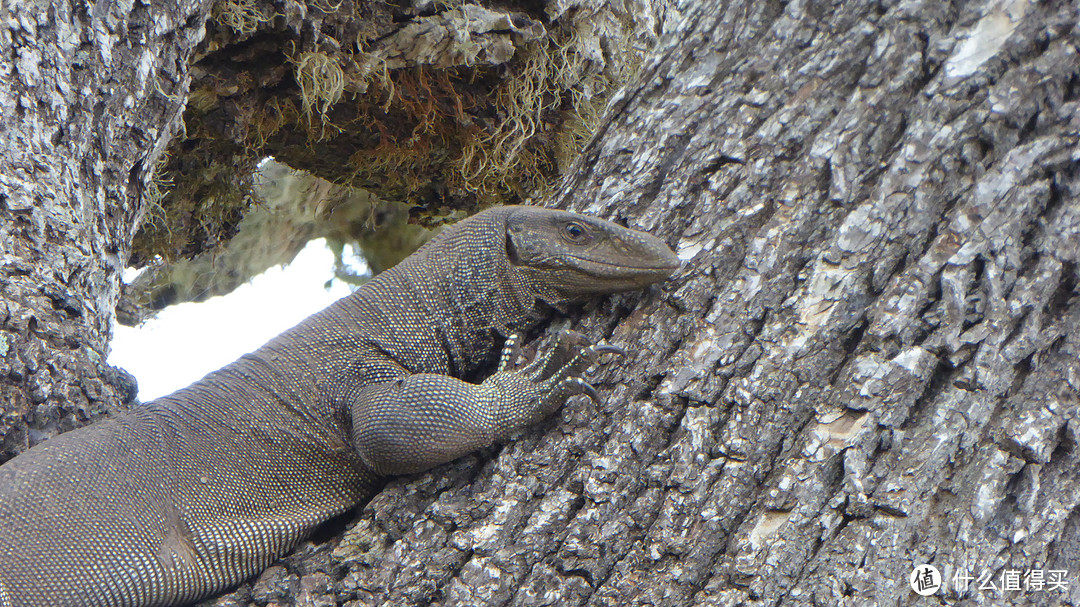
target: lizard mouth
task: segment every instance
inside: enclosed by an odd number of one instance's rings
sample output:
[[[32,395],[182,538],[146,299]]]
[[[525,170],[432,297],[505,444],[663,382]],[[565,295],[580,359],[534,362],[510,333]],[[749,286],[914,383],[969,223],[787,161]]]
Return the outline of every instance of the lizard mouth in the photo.
[[[581,292],[586,293],[615,290],[617,291],[634,289],[663,280],[675,272],[681,264],[668,262],[657,264],[643,264],[640,259],[615,262],[580,256],[567,256],[564,260],[565,265],[579,277],[573,281]]]
[[[666,263],[651,265],[646,264],[638,265],[631,262],[613,262],[582,256],[569,256],[577,262],[576,266],[582,270],[591,274],[590,266],[599,266],[596,270],[596,274],[612,275],[621,272],[632,274],[642,272],[673,272],[682,265],[676,257],[672,263],[664,259]]]

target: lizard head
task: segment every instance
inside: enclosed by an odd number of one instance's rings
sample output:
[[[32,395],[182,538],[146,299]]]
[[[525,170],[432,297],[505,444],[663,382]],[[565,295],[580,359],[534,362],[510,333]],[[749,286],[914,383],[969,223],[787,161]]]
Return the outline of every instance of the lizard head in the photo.
[[[517,207],[506,218],[506,247],[509,260],[542,293],[550,293],[558,300],[578,300],[596,294],[632,290],[666,279],[680,266],[680,260],[663,241],[651,235],[623,227],[608,221],[567,212],[533,207]]]

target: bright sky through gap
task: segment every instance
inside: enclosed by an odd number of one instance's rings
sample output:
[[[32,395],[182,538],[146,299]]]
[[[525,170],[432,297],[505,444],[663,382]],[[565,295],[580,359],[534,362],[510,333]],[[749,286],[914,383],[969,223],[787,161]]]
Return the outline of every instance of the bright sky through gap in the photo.
[[[348,286],[336,279],[328,290],[323,286],[333,275],[333,255],[323,239],[310,241],[289,266],[271,268],[229,294],[212,298],[200,303],[185,303],[168,307],[151,320],[136,328],[116,325],[108,361],[112,365],[124,368],[138,379],[140,401],[146,402],[184,387],[214,370],[257,348],[273,337],[350,292]],[[367,270],[362,267],[353,269],[359,272]]]

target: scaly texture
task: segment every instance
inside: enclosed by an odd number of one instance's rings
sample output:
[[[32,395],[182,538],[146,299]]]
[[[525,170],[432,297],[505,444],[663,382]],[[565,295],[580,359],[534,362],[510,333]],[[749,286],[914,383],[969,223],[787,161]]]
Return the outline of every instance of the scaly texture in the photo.
[[[393,269],[255,351],[185,389],[121,416],[49,441],[0,467],[0,606],[168,606],[204,596],[250,576],[287,551],[320,522],[351,507],[367,495],[377,474],[420,471],[484,446],[549,413],[567,394],[590,390],[576,376],[599,349],[589,348],[564,371],[544,372],[545,363],[514,371],[506,354],[498,371],[478,386],[459,380],[483,366],[502,336],[539,321],[546,306],[556,307],[597,294],[638,288],[667,277],[679,265],[676,256],[656,237],[567,212],[502,206],[455,225]]]

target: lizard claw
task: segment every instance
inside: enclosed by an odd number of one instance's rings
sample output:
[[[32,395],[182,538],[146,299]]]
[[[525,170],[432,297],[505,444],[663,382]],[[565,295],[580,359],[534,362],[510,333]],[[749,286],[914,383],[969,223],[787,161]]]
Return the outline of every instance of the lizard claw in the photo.
[[[545,416],[555,411],[569,398],[582,394],[587,395],[596,405],[601,403],[599,395],[591,385],[580,377],[566,377],[553,387],[546,389],[545,394],[542,398],[542,408]]]
[[[623,348],[609,344],[598,344],[591,346],[591,349],[598,354],[610,353],[618,355],[623,357],[627,356],[627,352]]]
[[[553,411],[570,397],[577,395],[587,395],[594,403],[601,404],[601,398],[593,386],[579,375],[596,363],[603,354],[609,354],[625,356],[627,352],[622,348],[609,344],[593,344],[581,349],[567,362],[559,367],[548,378],[537,382],[543,397],[545,411]]]
[[[563,400],[572,396],[583,394],[586,395],[596,403],[600,404],[600,399],[598,394],[593,386],[583,379],[576,377],[570,377],[563,380],[556,389],[557,392],[561,392],[564,396]]]
[[[599,363],[604,354],[626,356],[627,352],[623,348],[607,343],[590,344],[583,335],[573,332],[562,332],[542,352],[538,352],[524,367],[518,368],[518,361],[522,357],[521,336],[517,334],[508,335],[502,351],[497,372],[514,374],[534,386],[536,396],[540,400],[538,410],[544,418],[557,409],[569,398],[578,395],[588,396],[593,402],[600,404],[601,400],[597,391],[582,375],[587,369]]]
[[[579,378],[573,378],[573,381],[581,391],[580,394],[585,394],[595,403],[599,405],[601,402],[599,395],[591,384]]]

